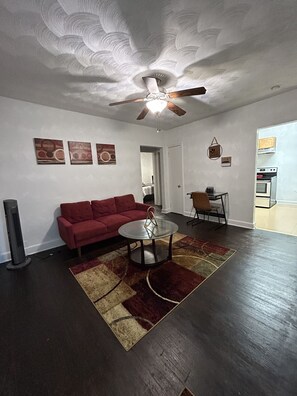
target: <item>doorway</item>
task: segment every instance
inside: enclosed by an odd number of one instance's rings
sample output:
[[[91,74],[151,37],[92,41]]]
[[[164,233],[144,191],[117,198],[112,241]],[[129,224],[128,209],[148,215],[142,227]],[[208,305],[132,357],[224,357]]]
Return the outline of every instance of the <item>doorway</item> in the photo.
[[[170,205],[171,212],[182,214],[184,213],[184,198],[183,175],[182,146],[178,145],[176,146],[168,147],[168,158],[169,180]]]
[[[255,211],[254,215],[256,228],[297,236],[297,176],[296,172],[297,164],[297,121],[283,124],[275,126],[258,129],[258,148],[256,164],[258,178],[261,173],[275,168],[277,172],[275,178],[275,201],[270,199],[271,205],[260,205],[257,191],[256,189]],[[257,185],[260,183],[257,179]]]
[[[158,147],[140,146],[141,165],[142,187],[143,202],[153,206],[161,212],[162,206],[162,188],[161,165],[161,151],[162,149]]]

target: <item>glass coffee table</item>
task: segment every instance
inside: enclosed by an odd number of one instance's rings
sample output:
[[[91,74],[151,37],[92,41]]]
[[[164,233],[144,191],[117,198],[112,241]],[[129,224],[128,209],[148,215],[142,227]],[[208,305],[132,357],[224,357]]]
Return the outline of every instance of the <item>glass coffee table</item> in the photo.
[[[158,226],[151,223],[148,227],[144,227],[146,220],[139,220],[130,222],[123,225],[118,230],[119,234],[127,239],[128,252],[129,260],[133,263],[145,266],[151,266],[158,265],[172,258],[172,240],[173,236],[178,230],[178,226],[173,222],[161,219],[157,219]],[[156,242],[157,240],[165,237],[169,237],[168,246]],[[140,246],[134,249],[131,249],[130,243],[140,241]],[[151,241],[151,244],[144,244],[144,241]]]

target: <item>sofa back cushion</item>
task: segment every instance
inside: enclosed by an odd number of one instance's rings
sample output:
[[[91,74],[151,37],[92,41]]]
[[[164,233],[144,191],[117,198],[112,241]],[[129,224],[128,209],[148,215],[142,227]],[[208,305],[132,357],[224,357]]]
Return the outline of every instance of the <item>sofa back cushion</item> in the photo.
[[[61,211],[61,215],[67,219],[72,224],[88,220],[92,220],[93,219],[93,215],[90,203],[89,201],[80,201],[82,202],[68,203],[63,203],[60,205]]]
[[[136,205],[135,200],[133,194],[129,194],[127,195],[119,196],[115,197],[115,202],[117,210],[118,214],[119,213],[130,210],[136,209]]]
[[[114,198],[108,198],[110,199],[100,200],[95,200],[91,201],[94,218],[95,219],[99,218],[99,217],[117,213],[117,210]]]

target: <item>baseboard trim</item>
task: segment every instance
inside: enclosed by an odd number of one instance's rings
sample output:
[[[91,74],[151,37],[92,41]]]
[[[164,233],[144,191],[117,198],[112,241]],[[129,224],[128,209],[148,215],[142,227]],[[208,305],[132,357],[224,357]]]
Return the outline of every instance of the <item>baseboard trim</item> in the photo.
[[[250,229],[255,229],[255,223],[252,223],[241,221],[230,219],[228,219],[228,224],[234,226]],[[194,218],[195,213],[193,212],[185,211],[184,214],[185,216]],[[214,219],[213,219],[210,217],[209,221],[216,222],[218,222]]]
[[[166,214],[170,213],[170,209],[163,209],[162,208],[161,213]]]
[[[190,213],[189,211],[184,211],[184,216],[189,217],[194,217],[195,216],[195,212],[193,209]]]
[[[295,201],[291,201],[279,200],[278,199],[277,204],[282,205],[297,205],[297,202]]]
[[[249,229],[255,229],[255,223],[253,223],[241,221],[230,219],[228,219],[228,224],[230,225],[239,227]]]
[[[39,244],[32,245],[28,247],[25,247],[25,254],[27,255],[31,255],[40,252],[57,247],[62,246],[65,244],[61,239],[57,239],[50,241]],[[0,263],[4,263],[11,260],[11,256],[10,251],[6,252],[1,253],[0,259]]]

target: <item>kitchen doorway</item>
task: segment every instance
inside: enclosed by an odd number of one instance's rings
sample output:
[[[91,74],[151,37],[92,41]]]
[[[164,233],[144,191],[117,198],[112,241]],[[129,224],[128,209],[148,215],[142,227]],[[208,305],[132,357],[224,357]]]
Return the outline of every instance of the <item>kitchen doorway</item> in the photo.
[[[297,236],[297,175],[296,171],[297,167],[297,121],[283,124],[275,126],[258,129],[258,148],[256,165],[257,169],[257,175],[255,205],[255,210],[254,215],[256,228]]]
[[[161,164],[162,148],[156,147],[144,146],[140,146],[141,165],[142,187],[143,202],[150,205],[155,207],[157,211],[161,212],[162,206],[162,189]]]

